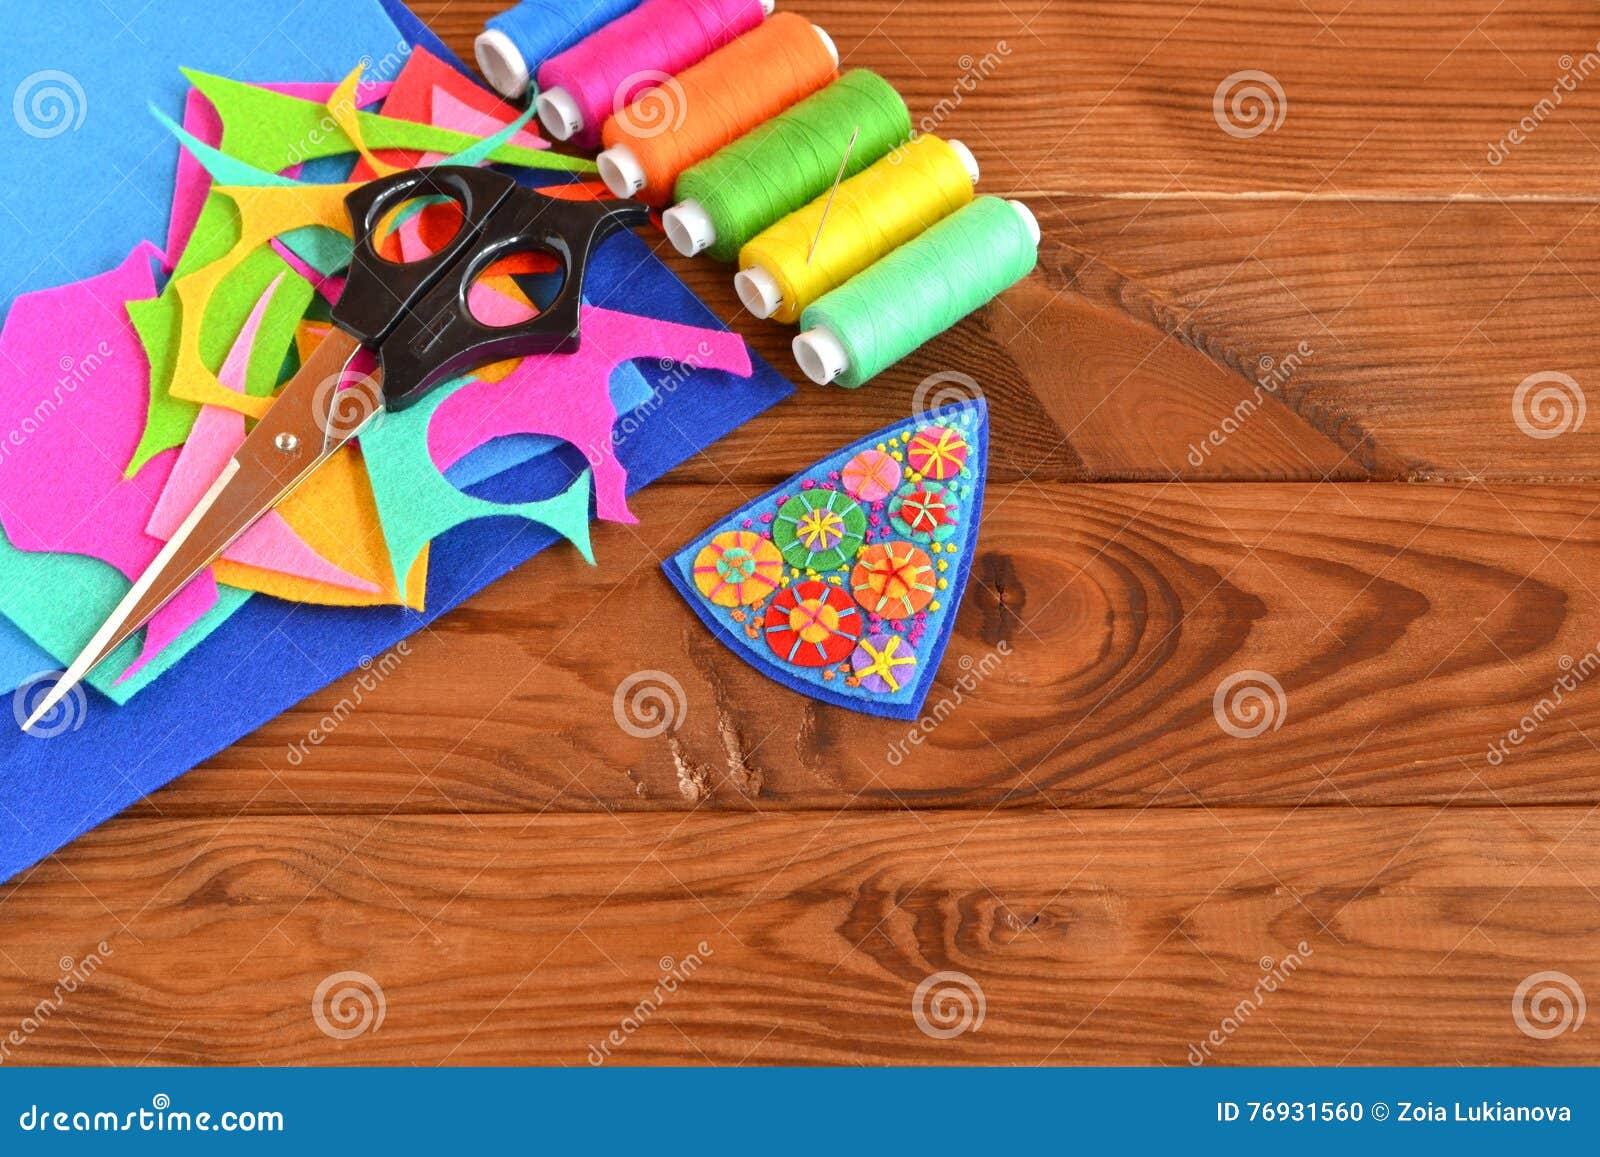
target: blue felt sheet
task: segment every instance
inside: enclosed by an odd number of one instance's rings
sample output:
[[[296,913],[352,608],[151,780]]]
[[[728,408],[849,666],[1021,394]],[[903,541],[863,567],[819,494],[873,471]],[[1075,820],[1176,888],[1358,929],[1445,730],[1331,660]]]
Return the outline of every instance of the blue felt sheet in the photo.
[[[364,57],[398,66],[405,43],[381,0],[319,0],[315,5],[279,0],[5,0],[5,35],[0,38],[0,78],[4,78],[7,177],[0,185],[0,318],[19,293],[88,278],[113,267],[141,240],[161,244],[166,236],[179,145],[149,114],[147,106],[180,109],[188,86],[179,65],[250,81],[339,80]]]

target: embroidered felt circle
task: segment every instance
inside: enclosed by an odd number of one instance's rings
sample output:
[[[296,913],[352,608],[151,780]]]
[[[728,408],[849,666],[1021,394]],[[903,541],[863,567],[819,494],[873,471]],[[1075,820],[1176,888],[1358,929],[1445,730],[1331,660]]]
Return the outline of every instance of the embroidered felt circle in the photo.
[[[867,526],[866,515],[855,501],[842,492],[817,488],[805,491],[791,498],[781,506],[772,524],[772,539],[789,565],[802,569],[822,571],[839,569],[851,562],[862,544]]]
[[[960,473],[968,455],[968,445],[964,437],[956,430],[946,426],[930,426],[919,430],[912,436],[907,447],[907,459],[913,470],[936,481],[944,481]]]
[[[715,605],[729,607],[753,604],[770,595],[778,586],[783,570],[783,560],[777,548],[758,534],[742,530],[719,533],[699,552],[693,565],[693,576],[697,589]]]
[[[896,634],[875,634],[862,639],[851,657],[851,665],[862,688],[878,694],[894,694],[913,679],[917,661],[913,648],[903,636]]]
[[[868,449],[859,453],[846,464],[841,473],[841,481],[847,493],[861,501],[874,502],[883,500],[899,486],[904,471],[899,462],[882,450]]]
[[[766,611],[764,626],[767,643],[779,658],[801,667],[821,667],[842,661],[850,655],[862,631],[862,616],[850,597],[841,589],[818,579],[796,584],[780,593]]]
[[[929,555],[908,542],[892,541],[870,546],[863,550],[852,574],[852,586],[856,598],[868,611],[889,619],[907,618],[927,608],[936,593],[937,578]]]
[[[957,508],[949,491],[938,483],[925,482],[912,485],[891,499],[888,510],[891,524],[895,531],[918,542],[943,541],[955,533]]]

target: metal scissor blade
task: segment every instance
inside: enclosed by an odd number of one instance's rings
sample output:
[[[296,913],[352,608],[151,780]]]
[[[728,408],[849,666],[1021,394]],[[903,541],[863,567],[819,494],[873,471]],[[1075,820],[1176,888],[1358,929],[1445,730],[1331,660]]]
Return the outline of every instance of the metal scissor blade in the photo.
[[[24,732],[49,714],[91,670],[133,636],[152,616],[219,557],[242,534],[382,410],[381,384],[375,376],[343,383],[346,370],[361,344],[336,327],[304,363],[204,496],[23,726]]]

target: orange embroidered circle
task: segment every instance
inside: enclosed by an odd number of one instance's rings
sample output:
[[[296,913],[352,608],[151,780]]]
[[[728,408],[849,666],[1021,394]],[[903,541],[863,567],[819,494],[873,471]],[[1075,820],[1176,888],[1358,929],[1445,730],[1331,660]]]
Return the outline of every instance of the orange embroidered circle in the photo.
[[[937,589],[937,579],[930,556],[909,542],[894,541],[870,546],[862,551],[852,574],[852,587],[857,601],[870,612],[891,619],[907,618],[927,608],[933,599]]]
[[[697,589],[716,606],[731,607],[753,604],[768,596],[778,587],[783,568],[782,556],[774,545],[759,535],[748,531],[730,531],[715,536],[697,555],[692,570]]]

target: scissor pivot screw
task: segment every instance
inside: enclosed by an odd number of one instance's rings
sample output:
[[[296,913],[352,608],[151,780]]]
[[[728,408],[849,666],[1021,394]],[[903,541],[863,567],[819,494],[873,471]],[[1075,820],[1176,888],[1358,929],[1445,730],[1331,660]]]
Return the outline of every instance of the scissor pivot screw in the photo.
[[[275,447],[284,454],[291,454],[299,450],[300,440],[296,435],[287,431],[277,434],[274,441]]]

